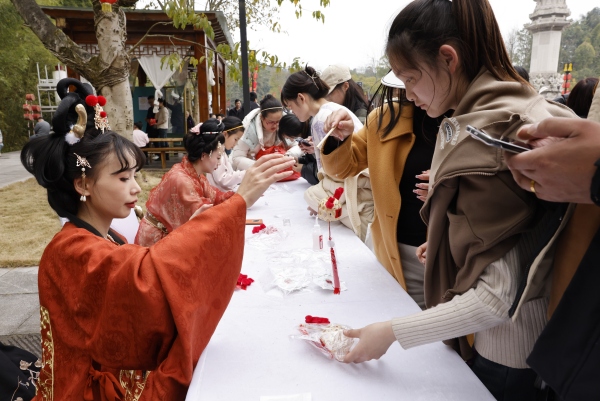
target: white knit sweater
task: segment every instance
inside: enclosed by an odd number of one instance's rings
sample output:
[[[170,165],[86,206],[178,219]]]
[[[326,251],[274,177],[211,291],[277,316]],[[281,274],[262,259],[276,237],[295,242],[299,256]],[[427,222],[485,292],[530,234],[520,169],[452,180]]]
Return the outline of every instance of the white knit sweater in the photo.
[[[478,353],[488,360],[513,368],[527,368],[526,359],[546,323],[547,298],[539,298],[525,304],[516,319],[512,320],[508,317],[508,311],[516,295],[519,278],[519,257],[516,247],[503,257],[487,267],[476,283],[475,287],[448,302],[410,316],[392,319],[392,325],[396,338],[403,348],[407,349],[416,346],[475,333],[475,347]]]

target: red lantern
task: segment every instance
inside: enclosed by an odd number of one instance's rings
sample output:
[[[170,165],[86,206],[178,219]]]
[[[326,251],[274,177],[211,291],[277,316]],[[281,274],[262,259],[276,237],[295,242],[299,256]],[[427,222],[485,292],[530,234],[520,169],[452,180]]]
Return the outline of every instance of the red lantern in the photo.
[[[116,3],[117,0],[100,0],[100,1],[102,4],[102,11],[105,12],[113,12],[112,8],[112,4]]]

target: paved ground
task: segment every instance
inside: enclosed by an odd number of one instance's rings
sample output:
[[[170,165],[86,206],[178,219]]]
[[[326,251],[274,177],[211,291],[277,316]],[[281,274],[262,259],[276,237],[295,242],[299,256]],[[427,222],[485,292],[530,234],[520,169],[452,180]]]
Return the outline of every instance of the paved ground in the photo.
[[[28,350],[39,356],[40,352],[40,345],[39,304],[37,284],[37,267],[23,267],[21,268],[0,268],[0,342],[19,346]],[[20,162],[20,152],[10,152],[0,154],[0,188],[16,182],[23,181],[32,177],[23,167]]]
[[[7,153],[3,152],[0,156],[0,187],[3,187],[12,183],[26,180],[32,176],[25,170],[20,161],[20,152],[9,152]]]

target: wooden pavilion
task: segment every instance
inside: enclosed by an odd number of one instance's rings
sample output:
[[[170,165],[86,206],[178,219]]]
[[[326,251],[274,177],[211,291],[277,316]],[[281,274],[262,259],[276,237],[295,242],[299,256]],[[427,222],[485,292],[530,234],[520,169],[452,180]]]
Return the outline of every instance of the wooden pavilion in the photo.
[[[189,26],[184,29],[178,29],[172,25],[159,25],[153,28],[150,33],[163,36],[148,36],[143,43],[134,49],[132,53],[132,58],[154,55],[165,56],[177,52],[183,57],[194,56],[197,60],[206,55],[205,47],[214,50],[220,44],[233,45],[224,15],[219,11],[197,11],[205,14],[210,21],[214,32],[214,40],[210,39],[203,30]],[[209,66],[206,60],[198,64],[197,69],[190,69],[189,77],[197,82],[197,88],[195,108],[192,112],[201,121],[208,119],[209,113],[226,113],[226,82],[225,63],[221,56],[214,57],[213,66]],[[69,37],[76,43],[91,54],[99,54],[94,27],[94,14],[92,9],[88,9],[65,7],[41,7],[44,13],[56,21],[56,25]],[[131,48],[140,41],[152,26],[158,22],[171,22],[165,12],[152,10],[126,10],[127,28],[127,47]],[[147,78],[142,68],[137,68],[137,79],[140,86],[145,86]],[[214,85],[209,85],[210,75],[209,68],[213,68],[214,80]],[[68,71],[68,76],[79,77],[75,71]],[[212,96],[212,109],[210,109],[209,92]]]

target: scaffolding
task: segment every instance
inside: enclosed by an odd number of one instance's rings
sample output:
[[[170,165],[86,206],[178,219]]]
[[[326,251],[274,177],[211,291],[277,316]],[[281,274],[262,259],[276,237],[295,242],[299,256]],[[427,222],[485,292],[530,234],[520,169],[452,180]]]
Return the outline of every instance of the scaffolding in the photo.
[[[45,112],[50,114],[50,121],[52,118],[53,114],[56,110],[59,102],[57,97],[56,88],[58,81],[62,78],[60,73],[56,74],[56,76],[49,77],[48,73],[48,69],[46,65],[44,65],[45,79],[41,76],[39,63],[36,63],[37,67],[38,80],[37,89],[38,98],[41,108],[42,116]],[[64,75],[66,78],[66,66],[62,66],[59,64],[56,71],[65,71]]]

